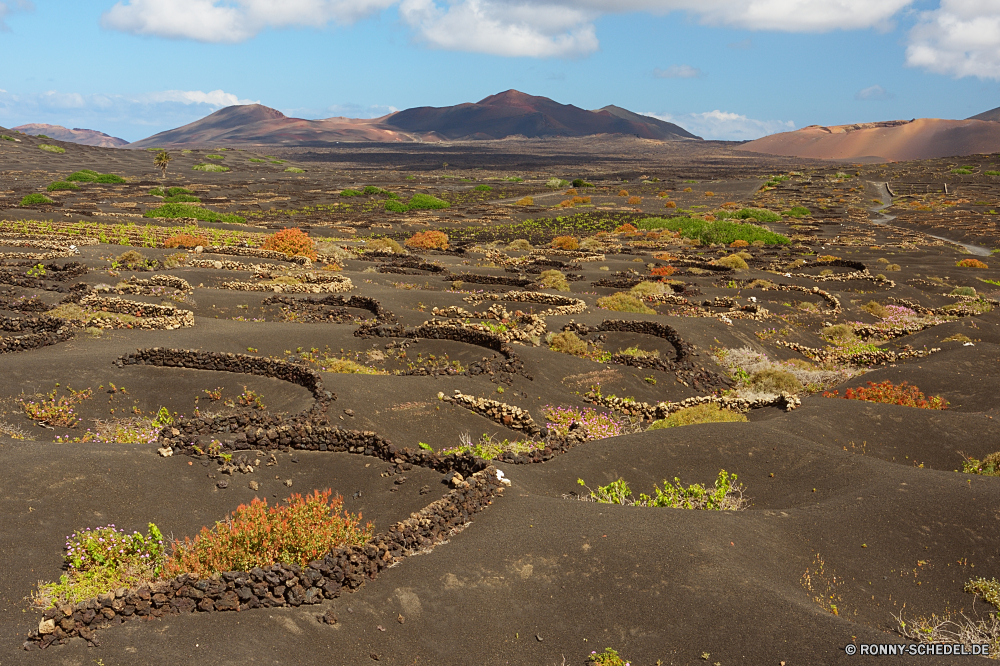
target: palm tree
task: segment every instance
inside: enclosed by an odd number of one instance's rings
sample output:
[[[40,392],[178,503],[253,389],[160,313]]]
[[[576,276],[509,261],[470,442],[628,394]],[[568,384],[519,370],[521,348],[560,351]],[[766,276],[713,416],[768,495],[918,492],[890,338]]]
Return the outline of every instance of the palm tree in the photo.
[[[165,178],[166,171],[169,163],[173,158],[167,151],[159,151],[154,158],[154,166],[160,169],[163,178]]]

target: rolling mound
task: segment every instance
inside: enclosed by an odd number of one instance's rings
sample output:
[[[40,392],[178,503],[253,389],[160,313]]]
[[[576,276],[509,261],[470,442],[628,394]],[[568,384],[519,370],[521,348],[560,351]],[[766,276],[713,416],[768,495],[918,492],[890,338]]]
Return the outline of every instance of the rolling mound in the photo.
[[[970,116],[969,120],[998,121],[1000,121],[1000,107],[998,107],[971,117]]]
[[[53,139],[63,141],[92,146],[115,148],[128,145],[128,141],[94,130],[78,128],[70,129],[57,125],[33,123],[11,128],[33,136],[45,135]]]
[[[737,150],[804,158],[839,160],[855,160],[867,158],[878,158],[885,161],[900,161],[986,153],[1000,151],[1000,124],[984,120],[952,120],[926,118],[907,121],[903,120],[838,126],[809,126],[799,130],[771,135],[742,145]]]
[[[700,139],[679,126],[612,106],[592,111],[511,90],[474,103],[445,107],[423,107],[408,109],[375,119],[355,119],[340,117],[317,120],[291,118],[274,109],[258,104],[227,107],[193,123],[157,134],[129,145],[136,148],[224,144],[302,146],[321,146],[342,141],[361,142],[436,142],[444,140],[487,140],[511,137],[578,137],[604,134],[633,136],[664,141]]]

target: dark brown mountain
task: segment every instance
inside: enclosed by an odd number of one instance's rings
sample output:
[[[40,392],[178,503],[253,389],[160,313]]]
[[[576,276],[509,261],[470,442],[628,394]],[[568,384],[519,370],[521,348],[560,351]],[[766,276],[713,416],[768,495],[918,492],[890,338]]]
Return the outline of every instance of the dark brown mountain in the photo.
[[[58,125],[33,123],[11,128],[16,130],[32,136],[44,135],[56,140],[76,143],[84,145],[103,147],[121,147],[130,143],[122,139],[94,130],[77,128],[71,129]]]
[[[600,134],[619,134],[659,140],[701,140],[679,126],[614,106],[592,111],[511,90],[480,101],[448,107],[419,107],[372,119],[331,118],[320,120],[291,118],[274,109],[257,104],[227,107],[193,123],[157,134],[129,145],[134,148],[221,145],[259,145],[318,146],[333,142],[402,142],[499,139],[515,136],[531,138],[586,136]]]
[[[1000,107],[998,107],[993,109],[976,115],[967,119],[969,120],[998,121],[1000,121]]]
[[[572,105],[564,105],[545,97],[527,95],[514,89],[486,98],[477,103],[469,103],[446,107],[419,107],[398,112],[384,119],[385,124],[410,132],[438,134],[449,139],[499,139],[511,136],[523,136],[529,138],[558,137],[575,137],[599,134],[621,134],[661,140],[699,139],[678,126],[611,106],[592,112]]]

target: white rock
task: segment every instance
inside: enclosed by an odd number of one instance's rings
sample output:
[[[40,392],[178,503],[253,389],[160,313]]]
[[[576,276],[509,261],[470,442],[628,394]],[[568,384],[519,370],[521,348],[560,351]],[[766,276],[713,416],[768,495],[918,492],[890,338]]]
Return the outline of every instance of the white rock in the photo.
[[[55,627],[55,622],[52,618],[47,620],[41,620],[39,623],[39,633],[43,635],[48,634],[54,633]]]
[[[173,451],[171,447],[164,447],[158,449],[158,454],[164,457],[169,457],[173,455]]]

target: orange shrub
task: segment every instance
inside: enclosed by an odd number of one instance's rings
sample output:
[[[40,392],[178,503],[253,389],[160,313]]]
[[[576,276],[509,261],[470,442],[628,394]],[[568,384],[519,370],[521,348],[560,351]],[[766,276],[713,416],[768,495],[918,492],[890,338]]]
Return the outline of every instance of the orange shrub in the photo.
[[[657,193],[657,197],[661,198],[665,198],[668,197],[668,193],[665,191],[661,191]]]
[[[845,391],[843,398],[927,409],[943,410],[948,408],[949,402],[940,397],[927,397],[916,386],[910,385],[905,380],[896,386],[889,380],[879,383],[867,381],[867,387],[849,388]],[[823,393],[824,397],[835,398],[840,397],[838,391],[828,391]]]
[[[574,196],[572,200],[575,204],[587,204],[591,203],[591,197],[587,196],[586,197],[582,196]]]
[[[750,245],[747,241],[740,239],[739,239],[734,241],[730,244],[730,247],[746,247]]]
[[[437,249],[446,250],[449,246],[447,233],[435,230],[416,232],[412,237],[406,240],[404,244],[409,247],[420,249]]]
[[[687,187],[682,191],[687,192],[691,192],[693,191],[691,187]]]
[[[564,194],[567,196],[574,196],[578,194],[578,191],[574,188],[569,188]]]
[[[666,266],[657,266],[651,269],[650,275],[658,277],[667,277],[672,275],[676,272],[676,268],[668,265]]]
[[[525,206],[534,205],[534,201],[532,196],[526,196],[516,202],[516,205],[520,205]]]
[[[741,207],[739,203],[733,202],[726,202],[721,205],[721,208],[730,209],[737,209]]]
[[[653,257],[658,260],[667,261],[675,260],[677,257],[667,252],[658,252],[653,254]]]
[[[343,498],[339,496],[333,497],[331,490],[317,491],[304,497],[294,493],[284,505],[268,508],[266,500],[254,498],[249,505],[241,504],[227,521],[217,522],[213,529],[203,528],[195,539],[185,538],[184,543],[178,544],[165,566],[165,573],[170,576],[191,572],[204,579],[215,573],[229,571],[244,571],[277,563],[296,564],[304,567],[311,561],[322,558],[334,548],[347,545],[360,545],[370,539],[373,531],[370,523],[362,527],[360,513],[355,515],[342,511]]]
[[[619,191],[618,196],[624,197],[628,197],[629,196],[629,192],[627,190],[623,189]]]
[[[637,196],[630,196],[627,203],[630,205],[639,205],[642,201],[641,197]]]
[[[188,234],[179,234],[170,237],[165,240],[163,244],[163,248],[176,248],[180,247],[187,248],[193,248],[198,246],[207,247],[211,244],[206,237],[200,236],[195,236]]]
[[[303,256],[315,261],[317,257],[314,241],[308,235],[297,228],[291,227],[282,230],[268,237],[260,248],[267,250],[272,250],[294,256]]]
[[[616,233],[633,234],[638,232],[638,228],[633,225],[629,223],[625,223],[615,228],[614,232]]]
[[[714,196],[714,192],[710,191],[706,191],[705,194],[706,197],[710,197]]]
[[[551,244],[553,248],[568,250],[577,250],[579,247],[579,243],[578,239],[572,236],[559,236],[554,238]]]
[[[989,267],[986,263],[976,259],[969,258],[959,261],[956,265],[957,267],[972,268],[985,269]]]
[[[676,203],[673,201],[668,201],[666,202],[665,203],[665,207],[668,208],[676,208]]]

